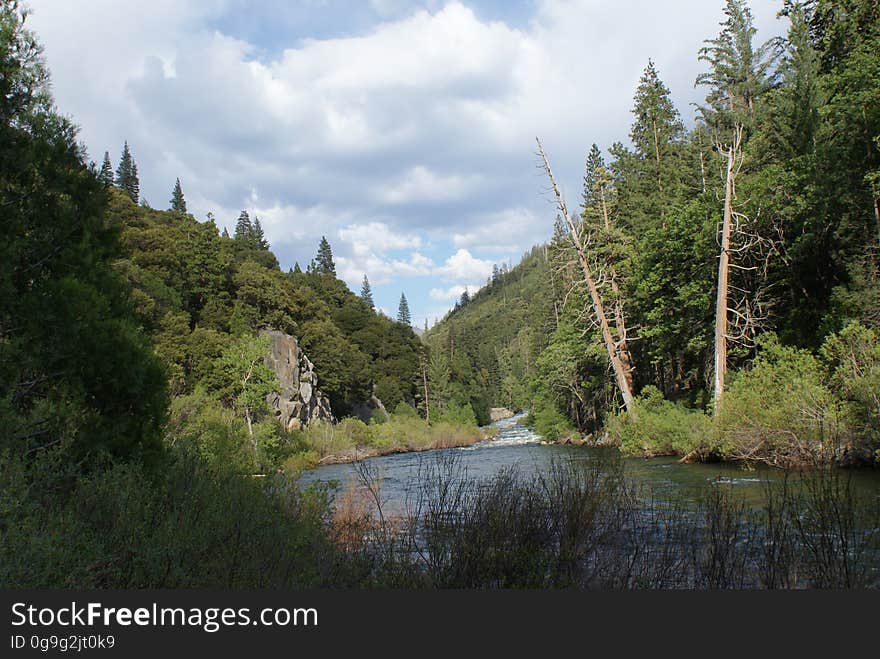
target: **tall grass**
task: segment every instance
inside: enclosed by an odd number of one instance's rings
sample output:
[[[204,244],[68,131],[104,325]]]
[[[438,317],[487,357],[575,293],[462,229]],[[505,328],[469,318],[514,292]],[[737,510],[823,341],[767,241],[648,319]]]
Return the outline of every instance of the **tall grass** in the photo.
[[[329,458],[346,459],[357,459],[368,456],[399,452],[458,447],[470,445],[487,437],[486,432],[473,425],[465,425],[443,421],[428,422],[415,415],[405,415],[391,414],[386,422],[368,425],[356,418],[347,418],[334,425],[322,423],[314,423],[301,432],[298,441],[321,460]]]
[[[383,509],[380,484],[373,483],[372,515],[361,509],[358,521],[362,543],[347,549],[362,558],[369,555],[369,567],[364,573],[367,585],[385,587],[454,588],[714,589],[803,588],[863,588],[880,586],[880,511],[877,500],[858,499],[838,471],[809,472],[767,487],[763,503],[755,508],[724,484],[709,484],[696,502],[658,500],[628,479],[619,460],[610,455],[602,460],[557,462],[544,474],[526,477],[509,468],[487,480],[469,480],[454,458],[422,463],[404,515],[390,519]],[[369,474],[361,473],[362,485],[371,486]]]
[[[697,502],[658,499],[630,481],[615,451],[599,459],[557,461],[546,473],[528,476],[510,468],[489,479],[470,479],[457,458],[441,453],[435,460],[423,459],[402,513],[390,514],[374,461],[357,463],[358,480],[333,504],[326,489],[300,491],[286,476],[255,478],[212,467],[193,454],[174,455],[159,473],[133,464],[119,464],[91,474],[78,474],[50,453],[28,462],[0,454],[0,584],[4,587],[83,588],[174,588],[197,587],[246,588],[579,588],[588,589],[875,588],[880,582],[880,500],[859,498],[839,471],[818,471],[796,474],[767,488],[761,505],[749,505],[725,484],[708,484]]]

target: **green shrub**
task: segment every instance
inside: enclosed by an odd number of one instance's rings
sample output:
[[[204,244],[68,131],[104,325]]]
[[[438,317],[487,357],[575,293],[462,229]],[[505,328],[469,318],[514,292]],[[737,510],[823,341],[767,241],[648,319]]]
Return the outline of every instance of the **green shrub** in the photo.
[[[411,406],[405,402],[401,401],[394,408],[392,414],[398,417],[418,417],[417,411]]]
[[[196,454],[207,463],[215,467],[223,466],[237,473],[253,473],[257,467],[245,422],[229,409],[225,408],[202,388],[198,388],[191,394],[172,399],[169,419],[165,434],[165,443],[177,449]]]
[[[634,402],[634,413],[622,412],[610,418],[606,426],[606,431],[611,439],[620,446],[624,454],[633,456],[686,455],[692,452],[710,453],[711,421],[703,412],[688,409],[663,399],[662,393],[655,386],[647,386]]]
[[[394,412],[386,423],[371,427],[371,445],[380,450],[399,449],[412,449],[427,446],[428,423],[413,412],[401,414]],[[403,404],[408,410],[413,409]]]
[[[843,403],[847,421],[852,430],[851,447],[865,458],[880,462],[880,344],[876,332],[857,323],[852,323],[837,334],[827,338],[821,353],[831,374],[830,384],[834,392]]]
[[[307,451],[309,450],[293,454],[284,461],[283,469],[286,474],[294,478],[299,475],[302,471],[314,468],[320,463],[320,456],[314,451]]]
[[[840,435],[842,421],[839,404],[825,383],[826,377],[819,361],[807,351],[781,345],[773,335],[765,335],[760,342],[758,356],[752,369],[738,373],[723,398],[716,415],[715,439],[717,448],[726,459],[759,461],[778,466],[795,466],[827,459],[834,455]]]
[[[0,587],[35,588],[219,588],[313,587],[319,584],[334,550],[325,530],[329,509],[327,497],[317,490],[303,493],[293,487],[279,487],[277,478],[255,478],[212,467],[194,453],[176,452],[165,459],[160,470],[148,470],[137,463],[119,463],[61,484],[56,475],[67,474],[63,450],[45,453],[28,462],[7,455],[0,456],[0,510],[4,524],[0,539]],[[44,477],[57,474],[47,483]]]
[[[450,402],[441,417],[440,421],[448,423],[474,427],[478,426],[475,413],[471,405],[468,403],[461,405],[455,402]]]
[[[560,412],[554,402],[540,398],[534,402],[533,408],[525,420],[525,423],[546,440],[554,442],[572,435],[576,432],[570,420]]]
[[[333,424],[322,422],[314,422],[303,430],[303,439],[308,450],[313,450],[321,457],[333,454],[337,454],[355,448],[352,434],[341,431]]]
[[[389,414],[381,409],[376,407],[371,414],[370,421],[370,425],[376,425],[381,424],[387,422],[389,418]]]

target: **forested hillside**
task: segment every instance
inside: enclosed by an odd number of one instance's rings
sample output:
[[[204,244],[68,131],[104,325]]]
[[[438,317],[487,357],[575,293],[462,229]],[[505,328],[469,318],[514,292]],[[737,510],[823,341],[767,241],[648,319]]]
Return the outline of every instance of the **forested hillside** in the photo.
[[[121,229],[121,252],[116,266],[132,286],[136,313],[155,340],[157,352],[168,370],[172,395],[190,394],[199,386],[220,389],[212,380],[213,365],[233,338],[269,327],[296,336],[320,375],[321,389],[329,396],[336,417],[351,415],[353,407],[366,401],[374,391],[392,410],[398,403],[415,401],[420,342],[410,327],[381,315],[337,278],[329,242],[306,272],[282,272],[256,222],[243,210],[234,237],[222,236],[212,218],[203,223],[180,211],[158,211],[135,205],[122,191],[109,186],[109,222]]]
[[[546,346],[553,306],[546,249],[536,247],[510,272],[497,270],[490,282],[472,297],[465,293],[450,313],[423,337],[431,348],[427,371],[430,383],[429,392],[430,403],[436,411],[444,410],[448,405],[470,405],[482,423],[488,422],[488,411],[491,406],[528,407],[531,392],[529,384],[535,376],[535,358]]]
[[[880,438],[880,349],[877,341],[880,313],[880,5],[871,1],[785,3],[781,13],[791,22],[787,38],[757,44],[748,5],[740,0],[728,1],[720,33],[695,54],[706,67],[695,83],[707,94],[690,129],[654,63],[646,63],[633,102],[630,142],[588,148],[582,198],[559,201],[552,242],[534,250],[497,285],[486,287],[429,333],[433,362],[449,360],[449,385],[441,378],[440,391],[462,387],[472,399],[531,408],[541,430],[554,438],[572,428],[587,432],[610,431],[610,438],[636,454],[676,453],[787,464],[830,455],[872,460]],[[552,159],[539,145],[543,165],[553,184]]]

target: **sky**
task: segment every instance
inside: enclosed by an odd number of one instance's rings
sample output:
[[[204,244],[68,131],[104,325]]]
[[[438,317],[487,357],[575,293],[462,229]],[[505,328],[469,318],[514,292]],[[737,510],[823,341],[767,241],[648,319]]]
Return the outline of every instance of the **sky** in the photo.
[[[466,288],[472,292],[485,283],[495,264],[515,264],[529,248],[550,238],[555,210],[535,153],[535,137],[541,138],[571,208],[578,205],[586,153],[594,142],[605,150],[618,140],[628,144],[633,93],[650,57],[688,125],[706,92],[693,84],[705,65],[696,58],[703,41],[719,34],[723,0],[420,0],[30,0],[30,25],[43,43],[58,110],[74,119],[91,159],[100,163],[106,150],[115,168],[127,139],[139,170],[141,196],[154,208],[168,208],[175,179],[180,178],[189,210],[200,221],[212,212],[218,225],[232,230],[241,209],[259,218],[283,269],[311,262],[322,235],[331,243],[339,276],[357,293],[366,274],[378,308],[395,318],[401,292],[406,293],[415,327],[442,317]],[[781,1],[751,0],[759,41],[784,33],[786,24],[776,17]]]

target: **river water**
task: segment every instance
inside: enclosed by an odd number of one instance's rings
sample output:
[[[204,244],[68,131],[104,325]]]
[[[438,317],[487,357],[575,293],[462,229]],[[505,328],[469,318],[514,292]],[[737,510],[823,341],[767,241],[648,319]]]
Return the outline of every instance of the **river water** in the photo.
[[[609,449],[545,444],[540,437],[521,423],[523,414],[493,424],[498,430],[497,437],[466,447],[374,457],[367,460],[372,473],[381,479],[381,498],[386,511],[403,512],[407,496],[415,490],[423,468],[427,465],[455,462],[457,474],[463,474],[465,478],[488,479],[505,469],[513,468],[526,476],[547,471],[554,460],[599,460]],[[767,483],[784,478],[784,472],[768,468],[745,469],[735,464],[709,464],[681,465],[675,458],[664,457],[648,459],[628,459],[624,461],[628,476],[659,499],[698,497],[707,486],[732,488],[747,500],[756,503],[763,499]],[[303,473],[299,480],[300,485],[328,483],[339,492],[350,483],[359,482],[356,467],[351,464],[321,466]],[[876,470],[853,470],[846,472],[855,492],[880,498],[880,473]]]

